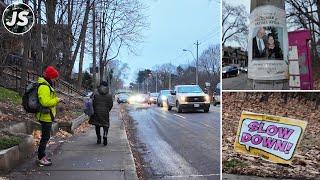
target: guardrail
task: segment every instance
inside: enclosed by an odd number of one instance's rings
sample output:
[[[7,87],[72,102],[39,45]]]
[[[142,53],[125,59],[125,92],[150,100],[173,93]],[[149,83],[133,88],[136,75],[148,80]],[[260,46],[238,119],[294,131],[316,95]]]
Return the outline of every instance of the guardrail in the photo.
[[[0,86],[17,91],[20,89],[21,85],[21,73],[22,75],[21,69],[20,69],[16,66],[0,66]],[[58,92],[64,93],[64,94],[72,96],[73,94],[77,94],[81,96],[85,96],[86,94],[82,91],[76,88],[72,85],[67,82],[60,79],[58,79],[58,80],[54,85],[54,86]],[[28,84],[34,82],[36,82],[38,78],[40,75],[34,72],[27,71],[27,82]]]

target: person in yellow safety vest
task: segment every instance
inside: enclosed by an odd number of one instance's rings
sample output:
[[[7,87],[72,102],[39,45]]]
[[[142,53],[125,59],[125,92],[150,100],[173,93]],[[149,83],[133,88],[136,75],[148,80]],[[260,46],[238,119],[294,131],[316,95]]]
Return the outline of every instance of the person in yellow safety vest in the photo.
[[[41,111],[36,114],[36,118],[38,119],[41,124],[41,138],[40,143],[38,149],[38,161],[37,161],[39,166],[48,166],[52,165],[51,159],[47,157],[45,152],[47,144],[50,138],[50,135],[52,127],[52,122],[55,121],[56,111],[56,105],[63,100],[59,99],[54,89],[53,88],[53,82],[58,79],[59,73],[54,67],[50,66],[48,66],[45,70],[43,76],[38,78],[38,85],[39,83],[38,92],[38,99],[41,106]]]

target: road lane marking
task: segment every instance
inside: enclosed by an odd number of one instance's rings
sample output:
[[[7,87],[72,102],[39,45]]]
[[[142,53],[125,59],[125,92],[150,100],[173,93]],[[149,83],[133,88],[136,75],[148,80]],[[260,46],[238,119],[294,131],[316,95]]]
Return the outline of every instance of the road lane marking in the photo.
[[[203,123],[199,121],[196,122],[192,121],[188,121],[186,117],[176,114],[172,114],[168,112],[160,111],[161,112],[154,110],[155,113],[158,114],[163,117],[165,118],[169,118],[168,117],[164,117],[166,115],[180,117],[182,121],[183,120],[185,122],[190,123],[194,123],[199,125],[203,125],[201,126],[207,128],[211,130],[213,129],[213,126],[208,125],[210,124]]]
[[[181,118],[186,119],[186,117],[176,114],[173,114],[173,115]]]

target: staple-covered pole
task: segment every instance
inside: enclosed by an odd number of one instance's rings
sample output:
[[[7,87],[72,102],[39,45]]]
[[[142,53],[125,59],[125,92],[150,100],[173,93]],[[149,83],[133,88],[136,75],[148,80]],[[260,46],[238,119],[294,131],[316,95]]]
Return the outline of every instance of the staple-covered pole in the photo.
[[[248,78],[252,89],[257,90],[284,90],[289,89],[289,68],[287,54],[288,56],[288,35],[286,23],[285,8],[285,0],[251,0],[249,34],[249,47],[248,45],[249,53]]]

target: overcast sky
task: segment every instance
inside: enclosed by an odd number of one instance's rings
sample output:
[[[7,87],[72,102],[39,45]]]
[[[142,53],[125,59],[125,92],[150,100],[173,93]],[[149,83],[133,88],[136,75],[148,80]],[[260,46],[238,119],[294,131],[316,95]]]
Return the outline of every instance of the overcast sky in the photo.
[[[132,81],[135,81],[135,74],[139,69],[152,68],[156,65],[172,62],[174,65],[185,64],[193,59],[191,54],[187,52],[183,52],[182,49],[189,49],[196,55],[196,47],[194,44],[198,39],[201,44],[199,47],[199,54],[211,44],[220,44],[221,8],[221,3],[217,0],[142,0],[148,7],[147,14],[150,25],[149,29],[144,32],[145,37],[144,42],[138,46],[138,56],[122,51],[118,59],[123,62],[129,64],[130,70],[129,78],[126,82],[127,84]],[[87,68],[89,63],[85,63],[85,68]],[[76,63],[76,72],[78,65]]]

